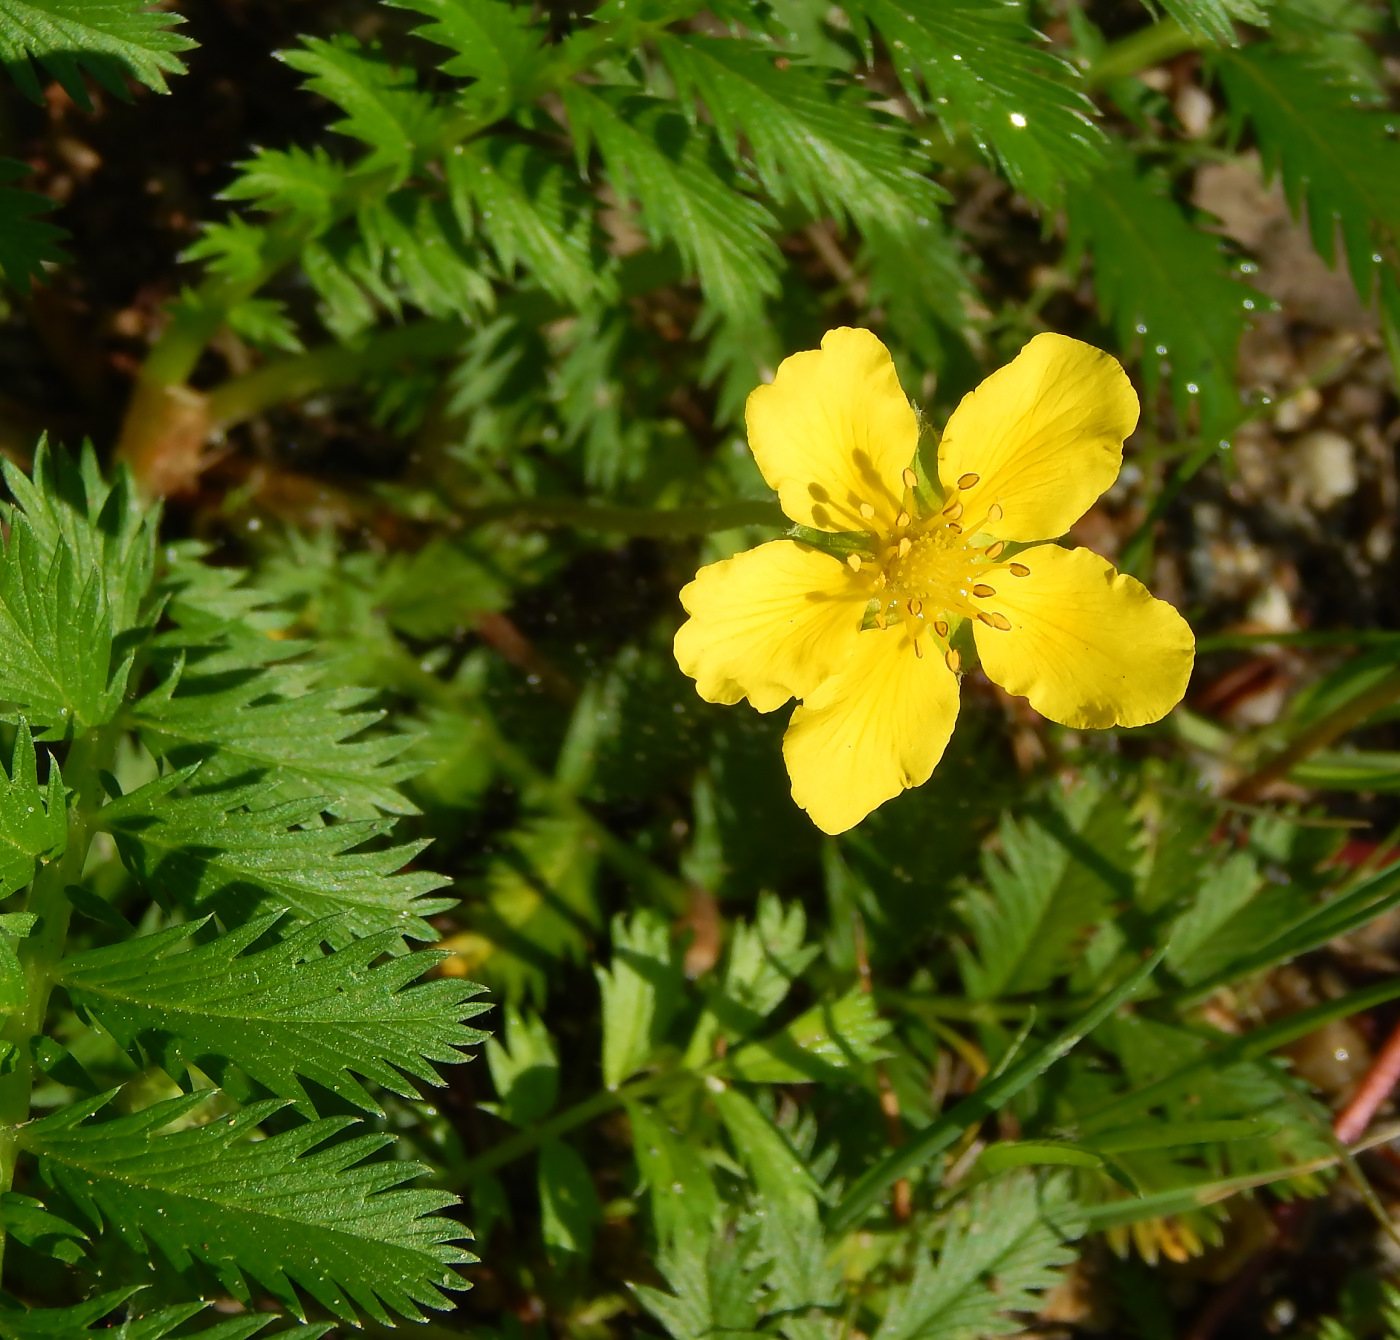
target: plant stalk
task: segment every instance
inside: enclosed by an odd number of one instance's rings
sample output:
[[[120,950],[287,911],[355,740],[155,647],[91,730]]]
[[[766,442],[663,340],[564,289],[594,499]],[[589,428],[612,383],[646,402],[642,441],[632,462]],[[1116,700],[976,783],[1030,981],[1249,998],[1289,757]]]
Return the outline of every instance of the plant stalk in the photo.
[[[1091,89],[1097,89],[1199,47],[1200,43],[1173,18],[1168,17],[1110,44],[1085,73],[1085,83]]]

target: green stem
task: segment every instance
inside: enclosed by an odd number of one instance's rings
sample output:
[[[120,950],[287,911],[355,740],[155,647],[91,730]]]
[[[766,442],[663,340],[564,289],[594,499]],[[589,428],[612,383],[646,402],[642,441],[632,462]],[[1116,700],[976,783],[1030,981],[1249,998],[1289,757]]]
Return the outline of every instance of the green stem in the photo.
[[[695,1082],[697,1071],[676,1070],[647,1076],[622,1085],[614,1090],[602,1090],[546,1120],[521,1131],[462,1166],[445,1183],[453,1189],[465,1186],[480,1176],[507,1164],[605,1113],[636,1099],[656,1093],[681,1082]]]
[[[1093,63],[1085,74],[1085,82],[1090,89],[1096,89],[1197,48],[1201,43],[1183,28],[1175,19],[1168,17],[1157,23],[1133,33],[1109,45]]]
[[[1271,784],[1284,778],[1296,765],[1317,752],[1328,747],[1343,735],[1366,720],[1370,716],[1400,699],[1400,669],[1384,677],[1371,687],[1327,713],[1301,733],[1294,741],[1233,787],[1228,794],[1229,799],[1241,802],[1253,800]]]
[[[0,1077],[0,1193],[12,1189],[20,1129],[29,1117],[34,1075],[31,1040],[42,1033],[53,983],[53,969],[63,956],[72,909],[64,890],[79,878],[85,861],[90,831],[90,814],[80,801],[95,794],[97,772],[104,764],[108,741],[105,731],[91,730],[73,740],[64,763],[64,783],[79,796],[67,813],[68,831],[64,855],[41,870],[31,885],[25,909],[39,918],[31,934],[19,941],[16,951],[23,975],[24,1004],[5,1019],[0,1039],[14,1046],[14,1069]],[[0,1225],[0,1267],[3,1262],[5,1235]]]
[[[324,390],[353,384],[366,376],[404,360],[447,356],[460,347],[467,329],[456,321],[423,320],[376,334],[358,347],[328,346],[268,363],[249,374],[226,381],[208,396],[207,409],[211,431],[224,430],[279,405],[304,398]]]
[[[522,519],[540,526],[567,526],[588,531],[650,537],[672,537],[712,533],[752,525],[787,529],[789,523],[775,502],[742,501],[719,505],[663,509],[605,505],[580,500],[551,498],[523,498],[461,509],[457,514],[467,527],[495,521]]]

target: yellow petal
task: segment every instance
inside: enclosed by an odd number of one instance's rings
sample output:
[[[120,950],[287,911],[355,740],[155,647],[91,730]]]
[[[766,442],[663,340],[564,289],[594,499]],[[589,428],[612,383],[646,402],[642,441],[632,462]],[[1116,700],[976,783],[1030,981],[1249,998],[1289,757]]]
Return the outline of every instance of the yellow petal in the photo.
[[[853,650],[869,595],[864,584],[838,559],[792,540],[777,540],[703,568],[679,594],[689,618],[674,636],[674,651],[681,670],[696,680],[697,690],[706,701],[731,704],[746,696],[759,712],[771,712],[793,696],[804,696],[837,670]]]
[[[977,603],[1005,616],[1012,625],[1006,632],[979,622],[974,625],[977,648],[986,674],[1011,693],[1025,696],[1036,710],[1052,720],[1077,728],[1143,725],[1160,719],[1183,698],[1192,669],[1196,644],[1189,625],[1171,605],[1153,597],[1137,579],[1116,572],[1107,560],[1087,549],[1068,550],[1044,544],[1020,553],[1016,560],[1031,571],[1019,579],[1006,570],[987,574],[997,595]]]
[[[1013,361],[988,377],[963,399],[949,420],[939,447],[939,475],[945,489],[951,490],[960,478],[975,474],[977,482],[962,492],[965,528],[979,529],[990,508],[999,504],[1004,515],[985,527],[998,538],[1013,541],[1042,540],[1062,536],[1116,478],[1121,466],[1123,441],[1135,428],[1139,413],[1138,399],[1117,359],[1087,344],[1048,332],[1034,337]]]
[[[917,657],[904,623],[885,630],[864,630],[844,670],[824,683],[795,709],[782,746],[796,802],[824,832],[835,834],[851,828],[883,802],[927,780],[944,751],[957,718],[958,682],[929,636],[922,638],[924,656]]]
[[[861,328],[839,328],[826,332],[820,350],[801,352],[783,360],[772,383],[755,389],[747,399],[746,416],[750,447],[765,479],[777,492],[784,512],[795,522],[828,531],[889,529],[902,506],[902,472],[913,460],[918,440],[918,420],[904,393],[888,351],[874,334]]]

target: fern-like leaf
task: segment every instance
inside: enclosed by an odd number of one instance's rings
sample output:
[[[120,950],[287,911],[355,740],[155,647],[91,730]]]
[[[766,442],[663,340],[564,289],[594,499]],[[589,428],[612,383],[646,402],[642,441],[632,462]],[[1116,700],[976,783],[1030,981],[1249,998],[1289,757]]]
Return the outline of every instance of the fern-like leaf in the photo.
[[[298,1287],[344,1321],[356,1321],[357,1309],[388,1325],[388,1308],[413,1320],[422,1320],[421,1307],[440,1309],[450,1306],[442,1291],[466,1287],[450,1267],[473,1259],[450,1241],[468,1236],[460,1224],[432,1213],[455,1202],[447,1193],[402,1189],[399,1184],[427,1170],[418,1164],[366,1160],[393,1139],[386,1135],[351,1136],[327,1143],[356,1122],[347,1118],[317,1120],[258,1141],[247,1138],[284,1103],[259,1103],[205,1125],[162,1131],[188,1117],[208,1097],[203,1093],[161,1102],[131,1115],[98,1122],[89,1120],[112,1099],[114,1091],[24,1126],[21,1141],[48,1183],[60,1189],[99,1228],[109,1224],[132,1247],[145,1251],[153,1244],[180,1270],[198,1260],[213,1270],[233,1296],[249,1301],[248,1279],[304,1320]]]
[[[396,184],[409,174],[423,148],[435,143],[441,126],[441,113],[429,95],[419,88],[413,69],[395,67],[379,51],[363,47],[350,36],[332,40],[307,38],[301,48],[281,53],[281,59],[292,68],[309,76],[305,86],[341,109],[346,114],[330,128],[366,144],[371,152],[356,166],[361,173],[389,169]]]
[[[1236,21],[1267,27],[1270,18],[1266,10],[1257,0],[1163,0],[1163,9],[1195,38],[1215,45],[1236,46],[1238,42],[1234,25]]]
[[[1251,310],[1267,306],[1267,298],[1227,275],[1219,241],[1192,226],[1178,206],[1126,165],[1114,165],[1087,184],[1070,186],[1068,201],[1071,251],[1091,251],[1100,308],[1115,323],[1120,347],[1125,353],[1138,349],[1149,396],[1153,395],[1165,363],[1176,415],[1185,423],[1193,401],[1199,405],[1200,436],[1212,442],[1231,433],[1241,413],[1236,377],[1237,349]]]
[[[60,263],[68,256],[59,244],[68,235],[64,230],[40,217],[54,209],[53,201],[43,195],[2,184],[29,175],[32,170],[27,164],[0,157],[0,270],[20,292],[29,293],[31,280],[44,278],[44,262]]]
[[[848,8],[855,18],[880,30],[906,92],[945,123],[951,135],[965,128],[988,156],[1001,164],[1014,186],[1041,200],[1058,200],[1062,181],[1083,179],[1100,163],[1104,137],[1092,120],[1096,109],[1080,89],[1077,72],[1036,43],[1036,35],[1025,22],[1020,8],[987,0],[948,4],[938,0],[855,0]]]
[[[92,109],[82,75],[88,74],[118,98],[129,98],[126,79],[131,78],[158,92],[167,92],[165,75],[183,72],[184,66],[175,53],[192,48],[196,43],[170,30],[183,20],[176,14],[159,11],[145,0],[6,0],[0,13],[0,59],[23,92],[33,101],[42,103],[42,94],[32,61],[41,65],[83,109]]]
[[[301,923],[339,917],[330,930],[332,941],[343,944],[352,936],[388,931],[421,941],[438,938],[423,918],[454,906],[456,900],[425,897],[449,881],[424,871],[398,873],[428,844],[424,841],[366,851],[354,850],[392,830],[393,820],[350,820],[323,825],[319,799],[272,803],[272,791],[265,783],[176,791],[192,774],[186,769],[151,783],[104,806],[96,822],[114,837],[126,864],[159,900],[199,915],[214,908],[228,925],[276,909],[287,909]]]
[[[191,923],[71,956],[61,963],[58,976],[74,1003],[133,1054],[141,1047],[157,1055],[167,1073],[179,1080],[190,1063],[208,1069],[203,1057],[227,1058],[277,1096],[294,1101],[305,1116],[317,1115],[300,1080],[308,1079],[373,1113],[380,1108],[351,1072],[408,1097],[416,1095],[405,1074],[435,1086],[443,1083],[432,1065],[464,1061],[461,1049],[479,1043],[486,1036],[462,1022],[489,1007],[466,1003],[482,989],[471,983],[447,978],[407,986],[446,955],[426,951],[392,958],[398,936],[391,932],[365,937],[327,954],[321,946],[335,937],[328,923],[313,924],[261,950],[251,949],[281,918],[273,913],[202,945],[191,941],[204,922]]]
[[[535,74],[547,58],[544,51],[545,30],[533,22],[530,8],[494,0],[387,0],[392,7],[413,10],[432,19],[414,30],[417,36],[450,49],[454,54],[439,67],[447,74],[474,80],[472,95],[502,109],[512,102],[530,101]]]
[[[141,1290],[130,1288],[111,1291],[69,1308],[36,1308],[28,1311],[0,1310],[0,1340],[74,1340],[85,1336],[103,1337],[107,1340],[160,1340],[208,1308],[208,1303],[182,1304],[147,1313],[132,1307],[128,1319],[115,1326],[97,1326]],[[248,1340],[262,1333],[276,1318],[266,1315],[247,1315],[230,1319],[187,1335],[190,1340]],[[318,1340],[332,1329],[329,1324],[303,1324],[279,1328],[274,1335],[299,1340]]]
[[[687,123],[672,104],[609,87],[576,85],[565,88],[563,98],[581,164],[586,163],[590,144],[597,144],[615,190],[625,203],[638,202],[643,222],[656,243],[673,242],[687,266],[695,270],[708,300],[720,315],[756,322],[763,299],[777,292],[780,257],[769,233],[775,221],[756,201],[735,191],[716,171],[705,133]]]
[[[947,194],[915,169],[903,133],[891,123],[878,120],[863,105],[865,96],[845,94],[814,69],[788,60],[780,68],[774,52],[752,43],[692,35],[682,38],[664,35],[656,42],[684,102],[697,93],[709,110],[723,147],[737,166],[746,166],[740,143],[746,143],[760,179],[779,204],[795,200],[812,216],[852,217],[862,226],[876,220],[888,231],[912,230],[916,218],[932,215]]]
[[[1236,133],[1246,121],[1253,126],[1267,170],[1278,173],[1295,214],[1306,212],[1315,248],[1329,264],[1334,260],[1338,229],[1354,284],[1364,301],[1372,296],[1381,262],[1376,240],[1400,241],[1400,144],[1395,137],[1395,113],[1356,105],[1355,90],[1308,56],[1285,52],[1264,43],[1219,55],[1218,66]]]
[[[911,1284],[894,1292],[874,1340],[972,1340],[1020,1331],[1022,1326],[1008,1314],[1038,1311],[1041,1295],[1060,1281],[1060,1270],[1076,1256],[1068,1242],[1079,1230],[1066,1179],[1039,1180],[1029,1173],[1002,1179],[982,1187],[956,1209],[936,1265],[928,1256],[921,1257]]]

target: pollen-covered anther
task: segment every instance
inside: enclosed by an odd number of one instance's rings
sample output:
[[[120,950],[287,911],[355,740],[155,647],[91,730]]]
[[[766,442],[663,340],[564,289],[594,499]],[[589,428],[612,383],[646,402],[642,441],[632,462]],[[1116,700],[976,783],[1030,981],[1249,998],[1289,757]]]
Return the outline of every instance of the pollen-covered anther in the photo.
[[[851,554],[847,556],[846,562],[852,572],[859,572],[862,565],[862,560],[860,556],[856,554]]]
[[[921,600],[916,598],[908,600],[907,607],[911,616],[917,617],[922,613],[923,605]]]
[[[888,582],[887,574],[882,570],[877,576],[874,584],[877,590],[884,589]]]
[[[906,467],[902,473],[903,484],[910,489],[914,489],[917,484],[917,476],[914,470],[910,467]]]
[[[909,513],[905,511],[901,511],[896,518],[896,527],[903,528],[908,527],[912,519]]]
[[[912,547],[912,540],[907,536],[900,539],[898,546],[898,555],[902,558],[906,556],[910,551]]]
[[[978,611],[976,617],[979,621],[1000,631],[1009,631],[1012,625],[1008,617],[999,612]]]
[[[980,481],[980,477],[977,473],[969,472],[960,476],[957,481],[957,487],[962,490],[971,489]]]
[[[1000,520],[1004,515],[1004,511],[1002,507],[999,503],[993,503],[989,509],[987,515],[987,520],[993,522]]]
[[[954,534],[961,534],[964,528],[955,521],[951,521],[946,524],[945,529]]]
[[[916,657],[922,659],[923,653],[920,642],[917,637],[913,641],[913,646]]]
[[[943,509],[943,514],[951,520],[956,521],[962,516],[964,509],[963,504],[959,501],[955,500]]]
[[[949,648],[945,655],[945,662],[950,670],[955,674],[960,671],[961,661],[960,653],[955,649]]]
[[[865,501],[859,504],[859,512],[862,518],[868,521],[874,519],[876,512],[874,506]]]
[[[1009,570],[1015,577],[1026,577],[1030,575],[1030,570],[1026,565],[1019,563],[1010,563]]]
[[[882,632],[888,628],[888,619],[885,611],[882,609],[875,614],[875,623]]]
[[[973,586],[972,591],[972,595],[980,599],[985,599],[994,596],[996,593],[994,588],[984,583],[980,583]]]
[[[934,622],[934,630],[938,637],[946,639],[949,632],[949,626],[947,622],[941,619]]]
[[[1005,542],[998,540],[990,545],[983,551],[985,556],[989,559],[997,559],[1005,549]]]

